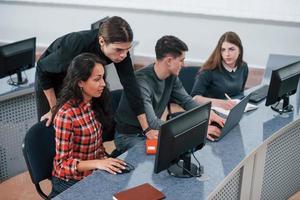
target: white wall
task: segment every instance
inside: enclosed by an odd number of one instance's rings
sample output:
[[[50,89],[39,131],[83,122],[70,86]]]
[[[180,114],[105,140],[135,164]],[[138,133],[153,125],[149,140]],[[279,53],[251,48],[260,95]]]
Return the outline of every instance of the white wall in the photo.
[[[56,38],[68,32],[85,29],[89,29],[91,23],[105,16],[119,15],[126,19],[130,24],[134,32],[134,40],[139,41],[139,45],[135,48],[135,55],[139,56],[154,57],[154,46],[157,39],[165,34],[171,34],[177,36],[187,43],[190,49],[187,55],[187,61],[196,62],[203,62],[209,55],[216,44],[221,34],[229,30],[237,32],[240,36],[243,42],[245,54],[245,59],[251,67],[264,67],[267,61],[268,55],[272,53],[295,55],[300,55],[300,23],[295,20],[297,22],[289,22],[231,17],[213,16],[198,14],[191,14],[175,12],[169,12],[145,10],[118,8],[95,6],[97,7],[88,6],[26,3],[11,3],[2,1],[0,4],[0,42],[11,42],[29,37],[36,36],[37,40],[38,46],[47,46]]]

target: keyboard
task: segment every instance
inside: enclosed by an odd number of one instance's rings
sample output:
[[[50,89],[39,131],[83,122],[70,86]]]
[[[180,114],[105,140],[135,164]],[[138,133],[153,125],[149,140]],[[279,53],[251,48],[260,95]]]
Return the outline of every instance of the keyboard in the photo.
[[[249,100],[250,102],[257,103],[261,101],[266,98],[268,92],[269,86],[270,85],[264,85],[260,87],[259,88],[252,92]]]

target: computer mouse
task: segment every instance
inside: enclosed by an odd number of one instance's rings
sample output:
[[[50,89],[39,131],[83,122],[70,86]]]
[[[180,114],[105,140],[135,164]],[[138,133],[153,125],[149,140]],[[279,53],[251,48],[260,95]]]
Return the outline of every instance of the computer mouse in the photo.
[[[126,164],[124,167],[126,167],[124,169],[120,169],[121,171],[122,172],[118,174],[128,173],[133,170],[134,170],[134,168],[131,164],[127,163]]]

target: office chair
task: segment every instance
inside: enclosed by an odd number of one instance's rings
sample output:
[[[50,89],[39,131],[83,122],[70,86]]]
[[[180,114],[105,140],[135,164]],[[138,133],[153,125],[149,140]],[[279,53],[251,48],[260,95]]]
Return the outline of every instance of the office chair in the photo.
[[[45,125],[45,121],[39,122],[32,126],[28,131],[25,136],[22,146],[23,155],[25,159],[26,164],[29,171],[32,182],[33,182],[38,193],[43,199],[49,199],[49,196],[44,193],[41,188],[39,183],[46,179],[51,179],[52,175],[53,164],[53,160],[55,155],[55,131],[53,126],[47,127]]]
[[[196,75],[200,68],[201,67],[192,66],[188,66],[190,67],[186,67],[182,68],[181,72],[180,72],[179,76],[178,76],[181,81],[183,85],[183,86],[189,95],[191,93],[195,80]]]
[[[114,115],[119,105],[120,100],[122,95],[123,89],[116,89],[118,90],[113,90],[111,91],[112,97],[112,109]],[[110,157],[116,158],[117,157],[122,154],[120,153],[122,152],[119,152],[116,148],[110,155]],[[110,138],[109,137],[110,141],[114,139],[114,135],[115,131],[114,131],[112,136]],[[109,141],[109,140],[105,140],[108,141]],[[104,139],[103,140],[104,142]]]
[[[188,66],[182,68],[180,73],[179,76],[178,76],[181,81],[183,86],[188,94],[190,94],[192,90],[195,80],[198,70],[199,72],[200,67],[192,66]],[[173,102],[169,102],[168,105],[168,111],[167,120],[172,118],[182,113],[183,112],[172,113],[171,108],[171,103]]]
[[[99,29],[100,24],[107,20],[109,17],[110,16],[107,16],[91,24],[91,30]]]
[[[116,89],[118,90],[113,90],[111,91],[112,97],[112,107],[113,113],[115,113],[119,105],[120,100],[122,95],[123,89]]]
[[[117,89],[119,90],[115,90],[111,91],[111,111],[113,115],[112,117],[114,118],[114,115],[118,107],[119,103],[122,93],[123,90],[121,89]],[[102,138],[103,140],[103,142],[111,141],[114,140],[115,126],[115,121],[113,120],[114,125],[113,123],[112,127],[113,126],[110,130],[110,131],[103,132]]]

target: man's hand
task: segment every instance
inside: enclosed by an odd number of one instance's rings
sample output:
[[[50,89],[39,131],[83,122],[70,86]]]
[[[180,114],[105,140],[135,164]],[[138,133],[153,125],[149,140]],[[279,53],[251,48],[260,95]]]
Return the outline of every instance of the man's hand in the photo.
[[[225,119],[216,114],[215,112],[211,111],[210,116],[208,129],[207,134],[207,139],[210,139],[208,140],[213,141],[220,136],[221,132],[221,130],[216,126],[211,125],[213,121],[214,122],[217,123],[221,127],[223,127],[225,122]]]
[[[210,114],[209,124],[213,123],[211,122],[215,122],[217,123],[222,127],[224,126],[225,120],[225,119],[216,114],[214,111],[211,111]]]
[[[53,116],[51,110],[50,111],[41,117],[40,121],[42,121],[46,119],[47,119],[46,125],[47,127],[50,126],[51,122],[52,122],[52,118]]]
[[[154,139],[158,139],[158,135],[159,131],[157,130],[152,130],[154,129],[151,130],[146,133],[147,140],[148,139],[152,139],[150,140]]]
[[[221,131],[218,127],[210,125],[208,127],[207,135],[207,139],[211,140],[209,141],[213,141],[217,138],[220,137]]]
[[[222,108],[226,110],[231,110],[237,103],[236,101],[230,100],[222,100],[218,99],[217,101],[216,99],[214,104],[217,106]]]

